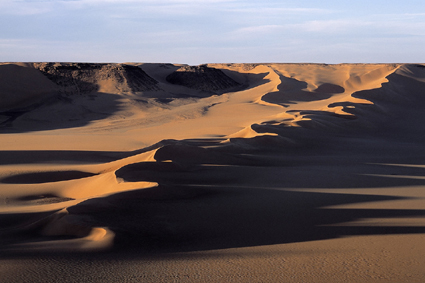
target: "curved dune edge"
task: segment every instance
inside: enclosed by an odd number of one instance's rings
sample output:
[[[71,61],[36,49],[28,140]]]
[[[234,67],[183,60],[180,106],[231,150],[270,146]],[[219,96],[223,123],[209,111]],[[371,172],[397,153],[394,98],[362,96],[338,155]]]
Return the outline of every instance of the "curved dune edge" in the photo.
[[[20,189],[8,194],[9,199],[15,199],[33,195],[36,193],[41,196],[47,195],[54,192],[54,195],[65,199],[66,200],[53,203],[46,201],[37,205],[32,204],[35,201],[13,201],[8,205],[0,207],[0,213],[30,212],[56,210],[56,209],[68,207],[79,203],[88,199],[136,189],[140,189],[153,187],[158,184],[154,182],[138,182],[128,183],[116,178],[115,171],[123,166],[137,162],[146,162],[153,161],[155,151],[135,155],[109,163],[100,165],[81,166],[86,172],[96,172],[94,176],[64,181],[40,183],[20,185],[4,185],[8,187],[16,187]],[[43,173],[47,175],[49,171]]]
[[[262,136],[266,135],[273,136],[278,136],[278,134],[274,133],[259,133],[257,132],[250,126],[251,127],[247,127],[236,133],[227,136],[228,139],[233,138],[252,138],[258,136]]]
[[[94,227],[87,236],[79,238],[74,239],[58,240],[51,240],[42,242],[38,242],[21,244],[14,245],[8,249],[12,251],[20,252],[24,251],[29,252],[56,252],[60,253],[67,252],[98,252],[107,250],[112,248],[115,234],[112,231],[105,227]]]
[[[116,177],[115,171],[129,164],[140,162],[150,162],[155,161],[154,156],[157,150],[150,150],[108,163],[97,165],[76,166],[86,172],[94,172],[94,176],[81,178],[78,174],[75,179],[60,181],[51,181],[46,177],[45,183],[39,182],[30,185],[28,178],[25,180],[27,189],[22,190],[22,185],[6,185],[20,187],[15,198],[19,196],[24,200],[12,202],[8,205],[0,207],[0,215],[30,213],[53,212],[49,216],[19,225],[12,229],[5,230],[6,234],[15,231],[30,231],[34,229],[41,229],[40,235],[54,237],[49,241],[13,245],[12,250],[44,251],[65,251],[74,252],[99,251],[108,249],[113,246],[114,233],[106,227],[102,228],[86,224],[84,220],[73,214],[69,214],[66,208],[75,207],[82,203],[89,204],[90,210],[98,207],[109,206],[101,201],[102,197],[128,191],[155,187],[159,184],[152,182],[126,182]],[[30,198],[31,201],[25,201],[24,195],[34,194],[37,186],[40,197],[47,195],[51,192],[65,200],[52,203],[45,201],[34,205],[35,196]],[[59,240],[53,238],[61,236],[73,237],[73,239]],[[49,171],[44,171],[43,176],[48,176]],[[17,174],[14,179],[18,179],[23,174]],[[54,173],[61,171],[50,171]]]
[[[28,244],[27,248],[32,249],[43,249],[61,251],[98,251],[107,249],[112,247],[115,234],[111,230],[106,227],[92,227],[85,225],[83,221],[79,220],[77,216],[70,214],[65,208],[51,216],[47,223],[43,225],[43,227],[40,233],[46,236],[73,236],[79,238],[72,239],[48,241],[41,244],[36,244],[32,243]]]

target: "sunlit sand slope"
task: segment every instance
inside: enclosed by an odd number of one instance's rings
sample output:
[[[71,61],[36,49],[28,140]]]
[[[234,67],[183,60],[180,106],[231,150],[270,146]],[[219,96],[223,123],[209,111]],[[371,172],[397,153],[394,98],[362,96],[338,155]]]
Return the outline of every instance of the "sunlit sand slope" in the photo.
[[[425,226],[425,141],[425,66],[420,64],[212,64],[197,66],[169,64],[2,63],[0,69],[0,277],[8,282],[42,282],[59,278],[72,282],[98,281],[199,282],[342,282],[423,282]],[[47,266],[56,271],[46,275]],[[76,267],[82,275],[72,275]]]

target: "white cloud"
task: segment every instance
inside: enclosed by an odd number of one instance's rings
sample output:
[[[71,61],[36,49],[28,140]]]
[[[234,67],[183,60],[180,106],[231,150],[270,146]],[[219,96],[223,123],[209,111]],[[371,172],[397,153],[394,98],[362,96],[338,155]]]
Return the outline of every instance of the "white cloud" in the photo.
[[[259,4],[253,5],[246,7],[241,8],[237,6],[227,9],[230,11],[238,13],[249,13],[258,14],[270,15],[305,14],[325,14],[334,13],[334,10],[314,8],[295,8],[270,6]]]
[[[349,20],[342,19],[338,20],[318,20],[308,21],[300,24],[288,25],[288,27],[297,28],[295,29],[302,30],[308,32],[336,33],[344,32],[355,29],[359,28],[372,26],[373,22],[357,20]]]
[[[0,14],[22,15],[23,16],[28,15],[32,15],[45,13],[51,10],[49,6],[50,6],[51,3],[45,2],[37,2],[31,3],[33,2],[13,1],[0,1]]]
[[[1,48],[5,47],[10,48],[15,48],[19,46],[22,42],[22,40],[18,39],[0,39],[0,46]]]
[[[179,13],[188,14],[183,12],[189,10],[199,11],[200,10],[211,9],[210,12],[215,11],[222,11],[236,14],[269,15],[296,14],[318,14],[329,13],[333,11],[325,9],[298,7],[282,7],[282,3],[278,5],[269,3],[267,1],[248,3],[242,0],[16,0],[12,1],[6,0],[0,0],[0,13],[7,14],[21,15],[40,14],[62,9],[84,9],[90,7],[98,7],[104,9],[110,7],[114,7],[131,12],[135,10],[154,8],[158,12],[166,10],[174,11],[174,14]]]

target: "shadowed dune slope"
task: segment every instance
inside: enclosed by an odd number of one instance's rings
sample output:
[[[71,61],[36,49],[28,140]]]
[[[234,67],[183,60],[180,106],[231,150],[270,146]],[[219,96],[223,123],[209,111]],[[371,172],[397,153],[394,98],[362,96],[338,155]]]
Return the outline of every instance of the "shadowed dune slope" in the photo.
[[[57,86],[46,78],[38,71],[21,64],[2,64],[0,67],[0,83],[1,87],[0,92],[0,111],[4,112],[19,108],[24,108],[30,105],[43,100],[53,95],[54,92],[58,90]]]

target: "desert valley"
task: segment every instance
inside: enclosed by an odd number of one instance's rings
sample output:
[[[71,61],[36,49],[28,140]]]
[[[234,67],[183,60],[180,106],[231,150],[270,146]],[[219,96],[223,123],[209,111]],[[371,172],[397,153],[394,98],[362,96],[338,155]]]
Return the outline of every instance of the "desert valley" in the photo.
[[[210,64],[195,66],[180,64],[140,63],[0,63],[0,282],[425,282],[425,65],[421,64]]]

